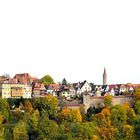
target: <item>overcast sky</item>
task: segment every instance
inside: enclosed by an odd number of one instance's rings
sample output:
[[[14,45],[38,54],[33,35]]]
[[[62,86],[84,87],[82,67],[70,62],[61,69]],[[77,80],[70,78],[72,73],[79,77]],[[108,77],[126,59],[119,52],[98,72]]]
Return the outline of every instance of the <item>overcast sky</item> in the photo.
[[[50,74],[56,82],[61,81],[65,77],[68,82],[76,82],[84,80],[98,84],[102,84],[102,76],[104,67],[106,67],[108,78],[108,83],[125,83],[129,82],[134,83],[140,83],[140,8],[140,1],[138,0],[133,1],[127,0],[98,0],[94,1],[80,0],[43,0],[1,0],[0,5],[0,75],[7,73],[13,76],[17,73],[29,72],[31,76],[35,76],[40,78],[46,74]]]

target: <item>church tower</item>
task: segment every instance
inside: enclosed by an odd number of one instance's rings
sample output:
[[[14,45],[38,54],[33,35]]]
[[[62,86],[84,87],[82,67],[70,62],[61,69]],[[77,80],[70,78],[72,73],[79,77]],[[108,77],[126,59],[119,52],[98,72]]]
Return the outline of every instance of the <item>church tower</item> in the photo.
[[[103,77],[103,85],[107,85],[107,77],[106,68],[104,68]]]

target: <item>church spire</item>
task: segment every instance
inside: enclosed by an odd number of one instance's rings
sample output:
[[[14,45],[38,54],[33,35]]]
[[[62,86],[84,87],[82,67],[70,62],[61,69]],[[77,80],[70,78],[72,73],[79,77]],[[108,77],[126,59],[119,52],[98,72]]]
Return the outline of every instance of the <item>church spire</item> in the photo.
[[[106,68],[104,68],[103,77],[103,85],[107,85],[107,77]]]

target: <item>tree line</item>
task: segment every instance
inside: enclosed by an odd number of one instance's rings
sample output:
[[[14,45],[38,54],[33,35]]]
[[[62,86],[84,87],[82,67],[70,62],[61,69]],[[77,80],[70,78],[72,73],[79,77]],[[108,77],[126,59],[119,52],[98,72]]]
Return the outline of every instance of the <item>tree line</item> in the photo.
[[[137,90],[134,95],[134,104],[135,105],[131,106],[127,103],[122,105],[118,105],[112,106],[112,96],[106,96],[104,99],[104,106],[98,105],[99,106],[90,107],[87,111],[85,115],[84,106],[83,104],[79,109],[70,109],[65,107],[59,108],[58,105],[58,99],[51,95],[49,95],[43,98],[29,99],[0,99],[0,139],[5,140],[65,140],[129,140],[134,140],[140,138],[140,90]]]

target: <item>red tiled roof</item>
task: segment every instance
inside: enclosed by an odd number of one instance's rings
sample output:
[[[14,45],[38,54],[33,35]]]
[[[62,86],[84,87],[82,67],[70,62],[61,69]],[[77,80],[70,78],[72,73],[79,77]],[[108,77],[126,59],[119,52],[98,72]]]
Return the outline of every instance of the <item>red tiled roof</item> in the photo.
[[[115,85],[109,85],[109,91],[110,91],[115,88]]]
[[[21,74],[17,74],[12,78],[18,83],[19,82],[20,83],[27,84],[31,84],[35,78],[33,78],[27,73],[23,73]]]
[[[58,84],[51,84],[50,83],[49,88],[52,88],[54,90],[59,90],[60,89],[60,85]]]

